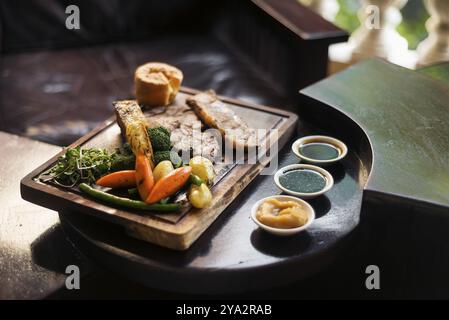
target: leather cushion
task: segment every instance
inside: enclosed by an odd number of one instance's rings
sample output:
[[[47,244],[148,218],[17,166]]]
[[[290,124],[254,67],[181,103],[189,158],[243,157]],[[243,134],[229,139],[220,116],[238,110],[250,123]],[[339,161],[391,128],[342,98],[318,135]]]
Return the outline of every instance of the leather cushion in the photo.
[[[141,43],[125,43],[75,49],[13,54],[2,56],[0,86],[0,130],[21,134],[43,141],[60,145],[67,145],[86,133],[99,123],[112,115],[112,101],[119,99],[133,98],[133,73],[137,66],[148,61],[164,61],[179,67],[185,73],[183,85],[198,89],[215,89],[219,94],[263,104],[281,106],[286,102],[276,85],[265,78],[263,73],[242,57],[234,53],[216,39],[208,36],[172,36]]]
[[[172,32],[184,32],[189,29],[205,30],[206,17],[210,17],[212,13],[216,12],[214,3],[206,0],[172,0],[168,1],[152,0],[29,0],[2,0],[0,4],[0,19],[3,32],[3,52],[17,52],[27,49],[62,48],[67,47],[102,43],[121,40],[140,39],[152,37],[158,34]],[[66,20],[68,16],[65,12],[68,5],[75,5],[79,7],[80,30],[70,30],[65,27]]]

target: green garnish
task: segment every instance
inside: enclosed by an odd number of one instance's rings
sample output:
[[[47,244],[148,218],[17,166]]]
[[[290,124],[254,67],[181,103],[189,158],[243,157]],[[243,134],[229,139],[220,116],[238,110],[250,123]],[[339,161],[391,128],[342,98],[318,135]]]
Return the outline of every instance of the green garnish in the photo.
[[[65,187],[73,187],[79,183],[84,182],[92,184],[100,177],[111,170],[111,165],[116,157],[116,153],[110,153],[104,149],[90,148],[82,149],[79,147],[68,149],[64,155],[59,158],[55,165],[41,175],[39,178],[44,181],[52,181]]]

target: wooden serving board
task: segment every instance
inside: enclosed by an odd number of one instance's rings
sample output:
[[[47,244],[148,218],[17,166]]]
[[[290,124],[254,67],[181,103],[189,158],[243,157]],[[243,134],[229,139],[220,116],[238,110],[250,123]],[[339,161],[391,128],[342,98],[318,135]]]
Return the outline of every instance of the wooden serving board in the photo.
[[[297,116],[293,113],[269,107],[252,104],[223,97],[219,98],[240,116],[254,129],[277,129],[277,135],[270,135],[265,159],[254,164],[244,163],[233,164],[222,167],[212,189],[213,200],[209,207],[200,210],[187,206],[180,213],[160,214],[152,214],[129,211],[112,207],[94,200],[81,193],[76,189],[68,189],[40,181],[37,177],[50,168],[65,151],[59,153],[25,177],[21,180],[21,192],[23,199],[54,210],[78,212],[92,215],[124,227],[126,232],[132,236],[165,247],[178,250],[186,250],[212,223],[261,171],[275,155],[272,148],[275,142],[280,150],[295,130],[297,120]],[[69,146],[73,148],[78,146],[104,148],[113,150],[122,144],[122,137],[114,116],[100,125],[95,129]],[[183,88],[177,97],[175,103],[185,103],[185,98],[198,92],[191,89]]]

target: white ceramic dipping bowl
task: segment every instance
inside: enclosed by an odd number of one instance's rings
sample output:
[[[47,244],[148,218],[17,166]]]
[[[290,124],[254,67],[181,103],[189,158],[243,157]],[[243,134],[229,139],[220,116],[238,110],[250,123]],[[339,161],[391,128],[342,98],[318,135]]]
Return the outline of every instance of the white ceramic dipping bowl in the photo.
[[[312,206],[305,201],[301,199],[295,197],[282,195],[276,195],[261,199],[254,204],[251,211],[251,217],[254,222],[261,228],[266,231],[272,234],[279,236],[288,236],[296,234],[305,230],[310,226],[315,219],[315,212]],[[257,219],[256,214],[258,209],[263,202],[272,198],[274,198],[280,201],[294,201],[299,203],[303,207],[307,214],[308,218],[306,224],[300,227],[286,229],[270,227],[262,223]]]
[[[308,163],[325,166],[338,161],[342,159],[347,155],[348,149],[346,145],[341,141],[337,139],[327,136],[318,135],[309,136],[303,137],[295,141],[292,145],[292,150],[295,155],[303,161]],[[339,156],[335,158],[327,160],[321,160],[309,158],[303,155],[299,152],[299,148],[304,145],[311,143],[325,143],[333,145],[339,152]]]
[[[291,195],[305,199],[309,199],[317,197],[323,194],[331,189],[334,183],[332,175],[326,170],[320,167],[308,164],[293,164],[282,168],[277,171],[274,176],[274,181],[278,188],[284,192]],[[315,171],[320,174],[325,178],[326,182],[325,187],[321,190],[316,192],[306,193],[297,192],[286,188],[280,184],[279,180],[280,176],[289,171],[295,170],[296,169],[306,169],[310,170]]]

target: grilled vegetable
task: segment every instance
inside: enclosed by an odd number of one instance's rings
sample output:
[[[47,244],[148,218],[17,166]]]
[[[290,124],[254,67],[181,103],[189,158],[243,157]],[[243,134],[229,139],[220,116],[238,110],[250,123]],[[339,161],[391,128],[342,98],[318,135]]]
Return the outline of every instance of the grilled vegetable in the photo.
[[[155,128],[150,128],[148,129],[148,133],[151,143],[154,152],[159,151],[168,151],[171,149],[170,132],[164,127],[157,127]]]
[[[156,182],[167,175],[174,170],[174,168],[171,162],[167,160],[164,161],[160,162],[156,165],[156,166],[153,172],[154,180]]]
[[[112,188],[128,188],[136,186],[136,179],[135,170],[125,170],[123,171],[119,171],[111,173],[102,177],[96,181],[96,184],[100,186]]]
[[[188,199],[191,204],[196,208],[204,208],[208,206],[211,202],[212,200],[212,194],[206,184],[202,183],[201,185],[192,184],[189,189],[188,194]]]
[[[154,154],[154,160],[156,164],[158,164],[163,161],[167,160],[172,162],[173,166],[176,168],[180,167],[182,164],[182,160],[181,158],[176,152],[172,151],[159,151]]]
[[[136,169],[135,171],[136,185],[140,195],[141,199],[147,199],[147,198],[152,190],[154,185],[154,180],[152,170],[148,159],[144,154],[139,154],[136,158]]]
[[[151,168],[154,168],[152,145],[148,136],[146,119],[136,101],[132,100],[114,101],[114,105],[116,113],[117,121],[133,152],[136,156],[143,153],[149,160]]]
[[[93,188],[84,182],[79,185],[80,190],[84,192],[94,198],[105,202],[109,204],[131,209],[140,210],[160,212],[170,212],[177,211],[181,209],[181,205],[176,203],[170,204],[156,204],[150,205],[142,201],[134,200],[116,196]]]
[[[166,176],[159,180],[154,186],[149,195],[146,199],[145,202],[150,204],[155,203],[161,200],[174,194],[183,187],[188,180],[192,169],[188,166],[186,167],[178,168],[170,173]]]
[[[192,173],[196,175],[203,181],[209,185],[211,185],[213,182],[216,175],[215,174],[214,168],[212,162],[208,159],[200,156],[196,156],[189,160],[189,166],[192,167]]]

